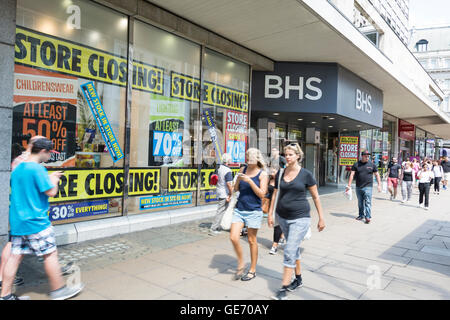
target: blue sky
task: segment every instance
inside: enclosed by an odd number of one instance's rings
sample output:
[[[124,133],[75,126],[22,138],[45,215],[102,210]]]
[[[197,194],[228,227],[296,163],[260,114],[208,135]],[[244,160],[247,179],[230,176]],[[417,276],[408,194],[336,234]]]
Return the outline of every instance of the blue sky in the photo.
[[[450,25],[450,0],[410,0],[410,27],[414,26],[417,27],[423,27],[439,25]]]

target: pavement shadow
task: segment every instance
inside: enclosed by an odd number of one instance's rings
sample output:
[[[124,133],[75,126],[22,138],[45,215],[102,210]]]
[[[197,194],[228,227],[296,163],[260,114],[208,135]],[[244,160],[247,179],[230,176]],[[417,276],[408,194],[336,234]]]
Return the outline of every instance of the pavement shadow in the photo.
[[[237,267],[237,258],[234,256],[223,254],[213,255],[209,267],[217,270],[218,273],[226,274],[230,276],[230,281],[241,281],[239,280],[235,280],[234,277]],[[268,283],[268,288],[276,293],[279,288],[281,284],[282,276],[282,264],[280,261],[280,270],[278,271],[271,269],[265,267],[260,264],[257,264],[256,269],[257,278],[266,280]],[[250,267],[250,261],[248,261],[245,266],[243,274],[246,274]],[[224,268],[224,264],[226,264],[228,268]]]
[[[330,213],[330,215],[337,217],[341,217],[354,219],[357,217],[353,214],[339,213]]]
[[[430,219],[425,221],[424,223],[400,240],[391,247],[379,255],[379,258],[391,261],[397,261],[403,258],[411,258],[406,266],[418,267],[424,270],[424,278],[419,280],[407,280],[407,276],[398,278],[403,282],[407,283],[412,287],[417,287],[434,292],[444,299],[450,298],[450,289],[446,287],[440,287],[436,284],[430,284],[426,282],[426,270],[441,274],[445,277],[450,277],[450,266],[449,261],[450,249],[446,243],[450,243],[446,241],[450,239],[450,232],[441,231],[450,229],[450,222]],[[404,249],[411,245],[417,245],[422,242],[427,243],[420,248],[409,249],[400,256],[392,250]],[[407,206],[417,208],[417,206],[411,205],[404,205]]]

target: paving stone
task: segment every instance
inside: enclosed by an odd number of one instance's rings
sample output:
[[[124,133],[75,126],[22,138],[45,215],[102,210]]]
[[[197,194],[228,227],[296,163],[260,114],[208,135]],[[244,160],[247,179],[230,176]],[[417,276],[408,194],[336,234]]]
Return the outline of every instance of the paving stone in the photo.
[[[446,265],[450,266],[450,257],[439,255],[428,253],[421,252],[410,250],[407,251],[404,256],[407,257],[430,262]]]
[[[360,300],[412,300],[413,298],[403,295],[391,292],[384,290],[380,290],[375,289],[371,290],[367,290],[360,298]]]
[[[378,276],[379,282],[377,282],[378,289],[384,289],[389,283],[393,278],[389,277],[383,276],[380,268],[375,265],[370,266],[366,268],[344,263],[334,265],[326,265],[315,272],[317,273],[321,273],[337,278],[357,283],[363,285],[369,285],[371,280],[374,279],[375,273],[378,273],[379,277]]]
[[[397,279],[393,279],[385,290],[385,291],[407,296],[415,299],[424,300],[435,300],[450,299],[450,293],[446,290],[442,290],[429,285],[423,286],[414,281],[408,281]]]
[[[441,255],[445,256],[450,257],[450,250],[445,247],[444,248],[435,246],[424,246],[421,250],[421,252],[431,253],[434,254]]]
[[[425,273],[421,270],[409,266],[403,267],[394,266],[384,274],[397,279],[399,279],[414,282],[418,284],[422,284],[424,286],[429,286],[431,285],[437,289],[435,290],[450,290],[450,278],[442,274],[438,275],[435,273]]]
[[[369,259],[370,260],[379,261],[392,264],[397,265],[405,266],[411,259],[408,257],[403,257],[386,253],[381,253],[373,251],[360,249],[354,249],[346,253],[348,255],[352,255],[357,257]],[[404,254],[406,255],[411,250],[409,250]]]

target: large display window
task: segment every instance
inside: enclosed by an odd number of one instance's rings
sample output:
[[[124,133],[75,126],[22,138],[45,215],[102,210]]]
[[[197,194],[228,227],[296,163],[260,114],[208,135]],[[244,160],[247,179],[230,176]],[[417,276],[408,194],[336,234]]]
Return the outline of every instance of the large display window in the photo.
[[[250,66],[205,48],[195,43],[87,0],[58,1],[18,0],[15,57],[15,82],[13,120],[13,156],[21,154],[27,146],[27,139],[35,135],[42,135],[52,140],[57,152],[46,165],[49,170],[64,170],[57,196],[50,199],[50,218],[54,224],[67,223],[116,216],[195,206],[216,202],[215,186],[210,185],[210,179],[222,154],[228,151],[232,156],[235,173],[244,161],[247,145]],[[127,209],[123,211],[124,200]]]
[[[202,102],[201,118],[202,122],[202,169],[212,173],[225,152],[231,154],[233,173],[237,173],[240,164],[245,162],[245,153],[248,141],[249,105],[249,75],[250,69],[248,65],[207,49],[204,53],[203,67],[204,73],[202,86],[204,94]],[[211,196],[211,190],[203,190],[200,195],[199,204],[207,204]]]
[[[51,170],[64,170],[59,191],[56,197],[50,199],[50,218],[54,224],[121,215],[124,174],[124,136],[126,87],[128,18],[123,15],[88,1],[28,0],[18,0],[15,54],[14,104],[13,115],[13,155],[21,154],[27,146],[27,137],[41,135],[51,139],[58,154],[54,154],[49,162],[45,164]]]
[[[195,159],[194,143],[195,139],[195,127],[198,117],[200,86],[199,82],[200,74],[200,46],[184,39],[139,21],[134,22],[134,59],[136,66],[136,85],[132,91],[131,118],[131,126],[130,167],[149,168],[154,168],[160,171],[160,178],[161,188],[158,194],[141,197],[129,197],[128,202],[128,209],[131,214],[136,214],[163,209],[187,207],[196,205],[197,189],[199,180],[205,181],[205,177],[199,176]],[[145,83],[154,82],[154,90],[145,90]]]

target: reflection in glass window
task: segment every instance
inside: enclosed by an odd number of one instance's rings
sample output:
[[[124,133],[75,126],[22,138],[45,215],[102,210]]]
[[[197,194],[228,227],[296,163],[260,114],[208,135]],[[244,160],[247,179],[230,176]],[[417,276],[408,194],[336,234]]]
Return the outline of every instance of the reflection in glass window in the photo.
[[[53,154],[46,166],[51,169],[64,171],[57,197],[51,198],[50,219],[55,223],[60,223],[114,216],[122,214],[123,175],[125,122],[126,66],[128,20],[126,16],[91,2],[82,0],[65,1],[53,0],[42,1],[17,0],[17,15],[13,123],[13,157],[27,146],[26,136],[41,135],[51,139],[58,154]]]

